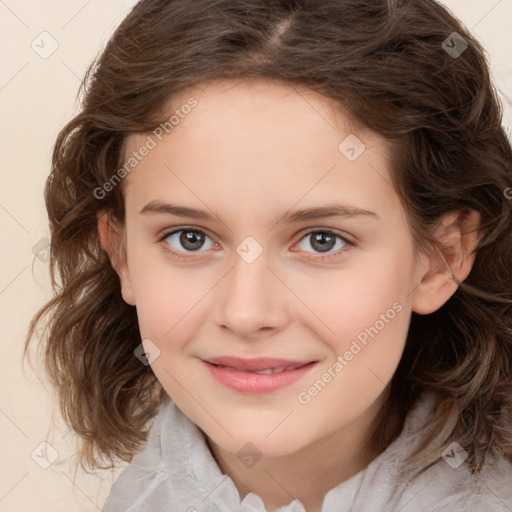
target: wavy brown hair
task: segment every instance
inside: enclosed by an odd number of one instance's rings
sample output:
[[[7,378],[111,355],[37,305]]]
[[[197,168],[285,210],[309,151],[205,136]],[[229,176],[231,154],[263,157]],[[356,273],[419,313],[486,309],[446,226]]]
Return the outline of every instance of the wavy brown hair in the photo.
[[[40,348],[44,350],[45,370],[58,391],[63,418],[83,440],[80,461],[92,467],[112,467],[120,460],[129,462],[144,441],[165,393],[149,366],[142,365],[133,353],[141,340],[135,308],[123,302],[118,277],[100,243],[97,226],[98,213],[108,212],[113,222],[124,225],[123,186],[115,187],[100,199],[94,191],[108,182],[125,161],[124,144],[130,134],[151,132],[164,120],[164,107],[177,94],[190,87],[221,79],[271,78],[293,86],[306,86],[344,105],[355,122],[383,136],[392,148],[392,181],[406,211],[416,249],[435,248],[435,229],[444,213],[469,207],[481,213],[482,231],[472,272],[440,310],[424,316],[413,313],[403,356],[389,387],[389,396],[375,424],[373,443],[380,446],[388,442],[385,419],[394,411],[403,419],[425,390],[433,390],[439,401],[432,432],[419,449],[440,450],[432,441],[437,433],[444,432],[441,442],[456,440],[467,452],[471,472],[480,472],[488,454],[512,458],[512,203],[504,192],[512,185],[512,148],[502,126],[502,107],[490,77],[488,62],[482,46],[450,12],[433,0],[142,0],[131,10],[87,72],[83,82],[81,111],[60,131],[53,150],[52,169],[44,190],[51,231],[50,273],[55,295],[32,319],[25,347],[26,353],[40,323],[42,327]],[[453,31],[469,45],[459,56],[447,51],[455,47]]]

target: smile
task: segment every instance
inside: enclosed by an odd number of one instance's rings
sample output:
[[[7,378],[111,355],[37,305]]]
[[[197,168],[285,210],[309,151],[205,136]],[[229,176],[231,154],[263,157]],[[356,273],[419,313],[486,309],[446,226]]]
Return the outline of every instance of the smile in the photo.
[[[269,393],[285,387],[299,380],[315,366],[317,365],[318,361],[306,362],[295,362],[292,364],[283,365],[280,361],[281,366],[275,366],[275,363],[269,363],[268,360],[249,360],[245,361],[237,360],[237,367],[212,362],[213,360],[206,361],[201,359],[201,362],[207,369],[214,380],[229,388],[242,393],[255,394]],[[256,369],[251,369],[246,367],[249,366],[260,366]]]

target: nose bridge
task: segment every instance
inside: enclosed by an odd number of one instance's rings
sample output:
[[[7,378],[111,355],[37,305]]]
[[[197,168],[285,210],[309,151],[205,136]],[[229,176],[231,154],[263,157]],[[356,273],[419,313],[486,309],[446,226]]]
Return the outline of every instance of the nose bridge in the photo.
[[[233,266],[219,291],[217,311],[219,324],[228,327],[240,336],[248,336],[263,328],[274,328],[281,327],[286,315],[284,311],[283,290],[279,290],[280,285],[279,281],[270,269],[269,253],[256,245],[254,240],[246,240],[239,245],[236,252],[233,256]]]

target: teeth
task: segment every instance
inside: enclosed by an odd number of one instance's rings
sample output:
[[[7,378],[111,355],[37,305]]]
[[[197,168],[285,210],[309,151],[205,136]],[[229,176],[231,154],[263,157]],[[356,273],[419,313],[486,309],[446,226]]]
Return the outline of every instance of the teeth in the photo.
[[[260,370],[258,371],[254,371],[254,373],[261,374],[268,374],[279,373],[285,370],[284,366],[279,368],[271,369]]]
[[[267,369],[254,371],[248,370],[238,370],[234,368],[224,366],[224,368],[235,371],[246,373],[267,374],[282,373],[280,372],[292,370],[297,368],[300,366],[294,366],[282,367],[271,369],[272,368]]]

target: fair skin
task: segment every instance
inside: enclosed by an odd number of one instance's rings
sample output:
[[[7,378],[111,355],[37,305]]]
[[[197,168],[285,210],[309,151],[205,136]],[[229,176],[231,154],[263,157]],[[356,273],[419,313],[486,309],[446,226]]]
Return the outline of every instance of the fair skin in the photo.
[[[458,288],[453,278],[465,280],[473,263],[479,218],[477,212],[447,214],[439,230],[439,238],[453,249],[416,258],[406,214],[391,184],[388,147],[382,137],[368,131],[355,131],[345,113],[333,111],[333,102],[310,90],[260,80],[252,82],[214,82],[206,88],[194,88],[173,99],[174,109],[193,95],[199,103],[130,173],[123,184],[126,210],[125,227],[116,229],[104,214],[98,219],[102,243],[120,277],[124,301],[136,306],[142,339],[148,339],[161,350],[151,367],[174,403],[206,434],[212,454],[224,473],[232,478],[242,499],[249,491],[260,495],[269,511],[298,499],[309,512],[319,512],[326,492],[363,469],[377,455],[367,449],[371,423],[383,402],[388,385],[402,356],[412,310],[425,315],[440,308]],[[275,391],[258,395],[235,391],[214,380],[200,359],[223,355],[317,361],[313,370],[300,380]],[[298,402],[298,395],[311,387],[351,345],[359,334],[377,322],[395,303],[402,307],[329,383],[307,403]],[[333,217],[275,222],[284,211],[324,206],[333,202],[372,213]],[[139,212],[153,200],[207,211],[213,218],[180,217],[163,212]],[[351,162],[337,147],[352,132],[367,146],[357,159]],[[158,241],[168,232],[182,227],[204,232],[204,243],[193,250],[180,239],[181,232]],[[235,251],[251,235],[264,251],[250,264]],[[250,441],[263,457],[249,468],[236,453]],[[331,230],[335,237],[324,253],[310,231]],[[127,137],[126,156],[145,143],[147,134]],[[190,257],[180,261],[169,250]]]

